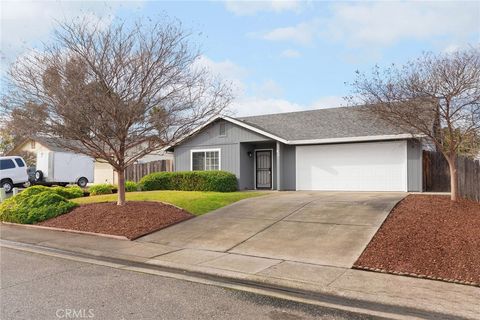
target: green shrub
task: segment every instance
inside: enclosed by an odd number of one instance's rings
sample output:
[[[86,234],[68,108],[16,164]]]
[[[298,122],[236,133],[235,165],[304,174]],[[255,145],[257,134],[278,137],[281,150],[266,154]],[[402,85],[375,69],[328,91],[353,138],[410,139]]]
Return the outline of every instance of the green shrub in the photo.
[[[174,190],[172,183],[172,178],[173,172],[156,172],[145,176],[140,180],[139,185],[143,191],[160,190]]]
[[[143,177],[139,183],[141,189],[145,191],[156,190],[171,190],[194,191],[207,191],[228,192],[237,191],[237,180],[235,175],[231,173],[223,171],[183,171],[181,172],[156,172]]]
[[[113,186],[110,184],[97,184],[89,187],[89,191],[91,196],[97,195],[108,194],[112,194]]]
[[[67,199],[70,199],[82,197],[84,194],[84,190],[77,186],[67,187],[56,186],[58,187],[55,187],[51,188],[54,192],[63,197]]]
[[[136,182],[132,181],[126,181],[125,184],[125,188],[126,192],[133,192],[138,191],[138,186]]]
[[[46,220],[68,212],[78,204],[72,203],[56,192],[55,188],[50,188],[43,186],[34,186],[24,190],[23,192],[6,200],[0,204],[0,220],[10,222],[26,224],[31,224]]]

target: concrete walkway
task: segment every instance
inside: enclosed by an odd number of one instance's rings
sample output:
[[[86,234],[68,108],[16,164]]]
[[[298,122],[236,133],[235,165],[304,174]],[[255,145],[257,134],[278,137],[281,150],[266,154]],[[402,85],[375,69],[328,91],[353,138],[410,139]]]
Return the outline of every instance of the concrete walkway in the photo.
[[[258,284],[262,287],[279,286],[286,292],[298,290],[316,295],[316,300],[333,302],[336,298],[344,309],[354,308],[368,309],[369,313],[398,319],[407,318],[454,319],[476,319],[480,314],[480,288],[476,287],[429,280],[354,270],[345,268],[277,259],[254,257],[248,255],[201,249],[186,249],[169,245],[115,239],[19,226],[0,224],[1,246],[11,247],[18,243],[34,244],[36,248],[60,249],[74,254],[86,254],[94,260],[115,258],[125,262],[109,262],[108,266],[136,270],[137,267],[128,266],[129,262],[191,272],[228,279]]]
[[[350,268],[360,255],[396,203],[404,197],[406,193],[373,193],[333,192],[280,192],[261,197],[246,199],[213,212],[159,231],[139,239],[136,241],[160,244],[187,249],[198,249],[179,252],[163,257],[176,262],[182,256],[191,256],[197,250],[216,251],[218,258],[214,263],[222,265],[229,263],[235,265],[238,261],[230,261],[225,252],[258,257],[256,261],[273,264],[283,260],[338,267]]]

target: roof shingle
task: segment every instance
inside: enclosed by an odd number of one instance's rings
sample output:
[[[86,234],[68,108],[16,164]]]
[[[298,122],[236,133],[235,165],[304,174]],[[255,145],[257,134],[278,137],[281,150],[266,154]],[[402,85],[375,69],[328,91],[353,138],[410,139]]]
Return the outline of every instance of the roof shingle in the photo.
[[[368,106],[357,106],[353,107],[344,107],[304,111],[235,118],[236,119],[287,140],[299,140],[322,139],[385,135],[408,134],[406,130],[399,128],[379,119],[370,113],[365,111]]]

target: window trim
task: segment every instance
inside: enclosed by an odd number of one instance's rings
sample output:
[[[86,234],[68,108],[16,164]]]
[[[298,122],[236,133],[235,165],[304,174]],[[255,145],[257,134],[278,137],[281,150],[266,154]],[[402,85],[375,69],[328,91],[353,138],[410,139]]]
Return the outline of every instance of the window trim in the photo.
[[[191,149],[190,152],[190,171],[193,171],[193,153],[198,152],[204,152],[202,153],[211,152],[218,152],[219,162],[219,167],[218,171],[222,170],[221,161],[221,149],[219,148],[216,148],[212,149]],[[202,170],[205,171],[205,170],[206,169]],[[213,171],[215,170],[210,170]]]

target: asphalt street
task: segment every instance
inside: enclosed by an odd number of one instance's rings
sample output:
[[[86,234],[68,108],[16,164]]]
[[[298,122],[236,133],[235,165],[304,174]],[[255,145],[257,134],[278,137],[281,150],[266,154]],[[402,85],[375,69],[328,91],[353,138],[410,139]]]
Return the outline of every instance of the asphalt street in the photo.
[[[1,284],[0,319],[170,319],[268,319],[291,320],[316,319],[373,319],[361,315],[273,298],[255,294],[153,275],[78,262],[27,252],[0,248],[0,276]]]

